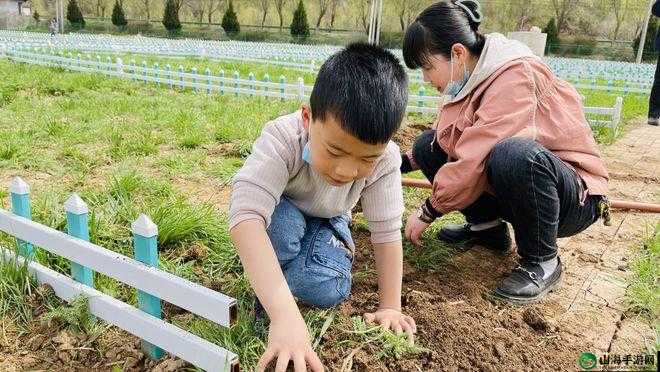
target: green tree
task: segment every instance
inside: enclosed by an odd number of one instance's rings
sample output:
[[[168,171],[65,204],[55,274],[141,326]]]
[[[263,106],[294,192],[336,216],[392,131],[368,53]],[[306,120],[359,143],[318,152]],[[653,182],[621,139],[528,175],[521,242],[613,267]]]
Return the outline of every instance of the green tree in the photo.
[[[178,33],[181,29],[181,24],[179,18],[179,4],[177,0],[167,0],[165,6],[162,23],[169,33],[173,34]]]
[[[223,17],[221,25],[226,34],[234,34],[240,32],[240,25],[236,14],[233,7],[233,2],[230,0],[226,11]]]
[[[84,19],[81,11],[76,1],[77,0],[70,0],[67,7],[67,15],[66,17],[70,24],[76,28],[84,28],[85,24],[85,20]]]
[[[307,19],[306,11],[302,0],[300,0],[296,9],[294,13],[292,22],[290,28],[291,35],[295,37],[300,37],[304,38],[309,37],[310,33],[309,29],[309,25]]]
[[[542,31],[547,34],[546,45],[546,52],[548,51],[551,45],[559,44],[560,40],[559,37],[559,33],[556,25],[555,18],[551,18],[547,25]]]
[[[40,20],[40,14],[35,10],[33,14],[33,19],[38,23]]]
[[[125,17],[125,14],[123,10],[122,4],[123,3],[118,0],[116,0],[115,4],[114,5],[112,13],[111,20],[113,24],[114,25],[121,29],[127,25],[127,21]]]

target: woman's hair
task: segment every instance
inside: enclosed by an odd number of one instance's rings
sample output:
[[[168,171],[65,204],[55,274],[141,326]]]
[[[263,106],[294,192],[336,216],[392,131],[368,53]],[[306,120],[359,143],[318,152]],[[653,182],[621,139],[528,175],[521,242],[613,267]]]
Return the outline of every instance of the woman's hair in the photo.
[[[475,0],[441,0],[425,9],[406,30],[403,45],[403,55],[405,63],[409,68],[414,69],[430,65],[430,57],[434,54],[440,54],[449,60],[452,46],[457,43],[464,45],[472,54],[479,56],[485,44],[485,36],[478,31],[482,16],[479,3]]]

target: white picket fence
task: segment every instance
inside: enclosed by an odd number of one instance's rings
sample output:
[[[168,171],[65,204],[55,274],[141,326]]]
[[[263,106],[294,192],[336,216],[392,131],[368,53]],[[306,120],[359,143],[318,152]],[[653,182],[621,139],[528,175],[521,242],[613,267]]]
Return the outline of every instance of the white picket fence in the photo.
[[[126,36],[73,33],[52,37],[44,33],[4,30],[0,30],[0,50],[4,49],[42,47],[63,51],[77,51],[103,53],[132,53],[165,56],[194,57],[241,61],[268,64],[304,71],[317,71],[321,64],[331,55],[340,50],[341,46],[327,45],[308,45],[284,43],[249,42],[188,39],[171,39],[136,36]],[[546,57],[545,61],[557,76],[569,81],[581,89],[598,90],[624,94],[649,94],[652,84],[655,66],[648,64],[556,57]],[[410,82],[422,83],[420,71],[409,71]],[[392,53],[402,60],[402,53],[400,49],[392,49]]]
[[[213,75],[208,68],[201,74],[195,69],[186,73],[180,65],[175,71],[167,64],[164,69],[157,64],[151,67],[144,62],[137,66],[134,61],[126,65],[119,57],[113,61],[109,56],[104,62],[98,54],[94,60],[90,55],[83,56],[79,54],[75,57],[69,52],[66,56],[58,54],[13,49],[5,51],[5,55],[12,60],[25,63],[53,67],[59,67],[81,72],[95,73],[154,84],[171,88],[188,89],[209,94],[229,94],[267,97],[285,100],[297,100],[304,101],[308,99],[313,87],[304,84],[303,78],[299,78],[296,84],[287,83],[284,77],[280,75],[279,82],[273,82],[267,74],[259,81],[254,74],[250,74],[247,79],[241,79],[238,72],[233,72],[232,77],[227,77],[225,71],[220,71],[218,75]],[[592,126],[606,126],[615,128],[620,124],[623,99],[619,96],[614,107],[585,107],[584,111]],[[425,90],[422,86],[416,94],[409,94],[407,112],[436,114],[442,97],[425,95]],[[590,119],[589,115],[596,115],[598,119]]]
[[[10,187],[13,213],[0,208],[0,231],[16,238],[18,251],[0,247],[0,259],[5,264],[26,264],[39,283],[50,285],[58,297],[69,302],[82,295],[87,298],[90,313],[142,339],[145,353],[156,360],[164,350],[207,371],[239,371],[239,362],[236,354],[177,327],[160,319],[160,302],[163,300],[226,327],[233,326],[237,317],[236,301],[232,298],[159,269],[156,244],[157,227],[146,215],[142,215],[131,225],[134,236],[136,259],[128,257],[89,242],[87,206],[75,193],[66,203],[68,234],[32,221],[29,202],[29,186],[16,176]],[[93,288],[93,270],[124,283],[138,290],[139,309],[116,299]],[[71,261],[72,278],[59,273],[33,260],[35,249],[42,249]],[[86,269],[87,275],[79,274]]]

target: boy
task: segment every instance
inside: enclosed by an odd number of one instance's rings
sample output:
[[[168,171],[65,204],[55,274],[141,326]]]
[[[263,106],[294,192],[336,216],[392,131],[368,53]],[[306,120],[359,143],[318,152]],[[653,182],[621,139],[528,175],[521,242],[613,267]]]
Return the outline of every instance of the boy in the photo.
[[[351,286],[351,267],[355,246],[348,227],[351,210],[360,199],[374,247],[379,291],[379,307],[376,312],[365,314],[365,319],[399,333],[406,331],[411,339],[416,327],[413,319],[401,313],[402,251],[401,233],[403,206],[399,148],[390,139],[398,129],[405,113],[408,93],[407,76],[398,60],[386,50],[367,44],[353,44],[329,58],[320,69],[308,105],[303,105],[300,111],[279,118],[266,124],[243,167],[233,179],[230,206],[230,233],[252,286],[271,320],[267,347],[258,364],[258,370],[264,370],[271,360],[276,359],[276,371],[284,371],[291,359],[297,371],[305,370],[307,363],[312,371],[323,371],[323,366],[312,348],[307,328],[294,299],[321,308],[332,307],[348,297]]]

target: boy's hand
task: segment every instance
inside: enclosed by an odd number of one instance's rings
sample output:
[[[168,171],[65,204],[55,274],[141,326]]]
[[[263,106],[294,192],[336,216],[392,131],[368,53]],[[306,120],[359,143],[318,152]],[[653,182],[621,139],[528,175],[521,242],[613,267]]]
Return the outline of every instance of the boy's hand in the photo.
[[[421,246],[420,238],[423,232],[427,229],[430,224],[424,222],[413,212],[408,218],[405,229],[405,235],[406,239],[410,240],[415,246]]]
[[[386,329],[390,329],[398,335],[401,334],[405,331],[408,336],[411,346],[414,342],[414,335],[416,332],[416,324],[413,318],[404,314],[398,310],[392,309],[380,309],[373,313],[365,313],[364,317],[367,323],[377,323]]]
[[[279,321],[275,320],[271,323],[269,331],[268,345],[257,366],[257,370],[261,372],[265,370],[271,360],[276,359],[275,372],[284,372],[287,368],[290,360],[294,362],[295,372],[302,372],[307,370],[307,365],[309,365],[310,370],[316,372],[323,372],[324,368],[319,358],[312,348],[306,324],[302,318],[294,319],[287,319],[285,318]]]

